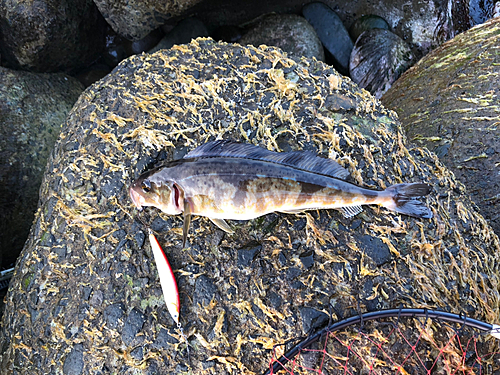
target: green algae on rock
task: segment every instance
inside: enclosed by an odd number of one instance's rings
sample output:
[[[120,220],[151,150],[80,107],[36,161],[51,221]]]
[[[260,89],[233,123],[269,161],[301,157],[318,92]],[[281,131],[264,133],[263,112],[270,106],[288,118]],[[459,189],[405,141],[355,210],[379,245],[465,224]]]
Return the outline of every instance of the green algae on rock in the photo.
[[[441,159],[467,187],[472,198],[497,234],[500,234],[500,132],[499,128],[500,122],[500,19],[494,19],[455,37],[428,55],[403,75],[382,99],[383,104],[397,112],[410,140],[427,147],[438,155]]]
[[[474,208],[460,183],[427,149],[407,146],[394,113],[325,64],[305,59],[295,62],[276,49],[244,47],[199,39],[190,44],[126,59],[109,75],[84,92],[68,118],[45,175],[38,212],[30,238],[20,258],[7,300],[0,336],[1,371],[23,374],[59,372],[129,374],[185,373],[208,374],[258,374],[266,371],[273,344],[301,335],[332,307],[346,317],[361,311],[404,305],[444,308],[494,322],[499,312],[498,239]],[[190,364],[183,342],[161,299],[161,288],[144,231],[126,189],[139,174],[160,160],[177,158],[206,141],[218,138],[240,140],[278,151],[305,149],[336,159],[351,172],[351,181],[366,187],[381,188],[400,181],[426,181],[435,187],[427,202],[435,214],[432,220],[417,220],[372,207],[351,220],[334,211],[322,210],[296,215],[276,214],[237,224],[235,235],[226,235],[202,217],[194,221],[190,248],[181,249],[181,218],[164,215],[147,207],[145,219],[150,223],[168,257],[177,278],[181,302],[180,319],[192,347]],[[257,249],[242,260],[244,249]]]
[[[37,206],[40,186],[49,156],[67,115],[84,88],[76,79],[63,74],[39,74],[12,70],[0,67],[0,186],[0,266],[6,267],[14,263],[27,238]]]

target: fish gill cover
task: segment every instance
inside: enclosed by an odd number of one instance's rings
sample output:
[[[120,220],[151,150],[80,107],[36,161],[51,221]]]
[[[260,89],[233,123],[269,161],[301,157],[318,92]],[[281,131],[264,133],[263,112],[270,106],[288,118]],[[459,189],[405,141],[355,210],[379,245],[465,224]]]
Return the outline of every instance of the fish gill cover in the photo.
[[[121,63],[114,72],[85,91],[69,115],[51,159],[42,186],[39,208],[30,236],[19,259],[9,293],[0,334],[2,373],[90,373],[151,374],[155,373],[230,374],[262,373],[267,368],[273,345],[304,334],[325,322],[330,309],[335,319],[377,309],[404,306],[441,308],[494,322],[499,314],[498,239],[472,205],[463,187],[429,150],[407,145],[395,114],[329,67],[317,61],[288,59],[278,49],[245,47],[198,39],[190,44],[149,55],[134,56]],[[146,217],[170,261],[178,282],[181,304],[180,319],[191,346],[189,363],[184,343],[166,309],[146,233],[129,198],[127,188],[134,179],[161,160],[177,159],[205,142],[218,138],[251,143],[275,151],[307,150],[336,160],[351,173],[347,180],[365,187],[379,189],[401,182],[427,182],[434,187],[426,202],[433,212],[432,220],[408,218],[378,207],[366,207],[363,213],[348,220],[335,210],[310,211],[302,214],[271,214],[255,220],[236,223],[234,235],[225,234],[204,218],[193,218],[189,249],[181,250],[182,217],[165,215],[150,207]]]

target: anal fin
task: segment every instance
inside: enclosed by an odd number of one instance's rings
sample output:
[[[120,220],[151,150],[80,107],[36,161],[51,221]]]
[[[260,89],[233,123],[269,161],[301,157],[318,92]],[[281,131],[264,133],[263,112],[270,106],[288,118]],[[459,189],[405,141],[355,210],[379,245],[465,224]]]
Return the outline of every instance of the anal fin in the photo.
[[[345,218],[350,218],[355,216],[363,211],[363,208],[360,206],[349,206],[345,207],[339,208]]]
[[[230,234],[233,234],[234,232],[224,219],[209,218],[214,224],[222,230]]]
[[[286,214],[297,214],[302,213],[306,210],[302,209],[299,209],[295,210],[280,210],[279,212]]]

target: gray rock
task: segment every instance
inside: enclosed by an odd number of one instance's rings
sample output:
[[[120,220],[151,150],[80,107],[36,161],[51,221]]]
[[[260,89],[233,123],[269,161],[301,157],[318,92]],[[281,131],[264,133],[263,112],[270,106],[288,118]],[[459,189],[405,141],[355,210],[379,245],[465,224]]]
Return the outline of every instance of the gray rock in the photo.
[[[314,28],[325,48],[332,56],[335,62],[335,67],[342,73],[346,74],[349,70],[349,60],[351,52],[353,48],[353,43],[342,21],[339,17],[333,10],[323,3],[317,2],[306,4],[302,10],[303,15]]]
[[[361,34],[366,31],[374,29],[381,29],[390,30],[390,26],[385,19],[379,16],[375,15],[364,15],[355,20],[349,29],[349,33],[353,41],[356,41]]]
[[[138,0],[93,0],[108,23],[118,34],[130,40],[139,40],[143,38],[152,31],[156,29],[164,23],[168,18],[179,15],[200,1],[201,0],[187,0],[175,1],[169,0],[165,1],[161,0],[144,1]]]
[[[77,344],[73,346],[70,352],[67,356],[64,361],[63,370],[63,375],[79,375],[83,373],[84,364],[83,359],[83,344]]]
[[[363,32],[357,40],[350,57],[349,69],[351,79],[361,87],[369,91],[378,99],[383,95],[400,76],[405,71],[410,67],[413,62],[413,56],[409,45],[396,35],[390,31],[382,29],[374,29]]]
[[[382,98],[384,104],[398,113],[410,140],[435,152],[440,158],[467,187],[474,200],[497,234],[500,235],[500,175],[498,171],[500,163],[500,142],[499,111],[500,54],[496,53],[500,44],[500,18],[495,18],[456,37],[428,55],[403,75]]]
[[[278,47],[292,56],[301,57],[315,57],[317,60],[324,61],[324,52],[320,41],[313,27],[302,17],[291,14],[273,14],[260,18],[249,26],[249,29],[237,42],[243,45],[250,44],[255,46],[266,45]]]
[[[14,261],[24,245],[37,207],[40,185],[49,155],[60,132],[60,128],[71,108],[83,90],[83,86],[74,78],[61,74],[41,74],[16,71],[0,67],[0,111],[1,115],[0,128],[0,186],[0,265],[7,266]],[[45,242],[50,238],[49,234],[45,238]]]
[[[63,362],[75,343],[83,345],[84,374],[133,373],[143,365],[147,374],[172,374],[190,371],[195,374],[263,373],[269,365],[270,352],[261,341],[284,342],[303,334],[302,328],[317,327],[329,305],[334,305],[337,316],[350,317],[372,306],[366,288],[379,291],[376,306],[392,308],[411,303],[413,307],[445,306],[452,311],[466,311],[469,317],[494,321],[498,308],[499,271],[494,265],[500,249],[496,235],[475,210],[461,185],[429,150],[407,144],[395,114],[348,79],[343,78],[333,68],[313,59],[291,60],[275,47],[255,48],[198,39],[189,44],[151,54],[137,55],[120,63],[111,74],[87,89],[70,114],[50,159],[41,189],[39,211],[11,282],[0,332],[0,374],[63,373]],[[173,268],[179,286],[181,309],[180,320],[192,348],[190,358],[164,303],[148,240],[141,249],[134,240],[138,213],[129,198],[127,188],[145,165],[136,164],[146,155],[163,160],[171,160],[177,147],[192,149],[214,137],[253,143],[276,150],[279,136],[287,136],[290,150],[308,149],[325,157],[336,157],[349,171],[352,182],[376,189],[401,181],[426,181],[433,185],[433,193],[426,199],[435,216],[430,220],[418,220],[373,206],[354,219],[346,219],[336,210],[315,210],[297,215],[276,213],[260,219],[232,223],[236,232],[215,243],[210,239],[219,229],[204,217],[194,217],[188,248],[182,249],[182,220],[147,206],[140,215],[148,224],[161,217],[165,229],[155,233]],[[376,267],[360,250],[361,235],[369,235],[396,249],[405,248],[406,253]],[[122,338],[131,310],[145,317],[140,330],[142,353],[125,346]],[[254,240],[263,245],[258,260],[251,269],[238,267],[237,250]],[[118,188],[106,196],[101,190],[108,174],[122,172],[122,179],[111,179]],[[325,98],[333,92],[348,99],[326,109]],[[313,251],[315,266],[303,267],[299,256]],[[53,247],[66,245],[66,257],[57,257]],[[136,332],[143,318],[130,321],[131,332]],[[310,316],[302,321],[302,308],[314,309]],[[163,329],[180,342],[171,344]],[[241,350],[237,356],[232,343],[239,343]],[[221,360],[206,361],[216,354]],[[89,286],[94,290],[86,301]],[[299,231],[293,225],[301,220]],[[118,246],[126,238],[127,245]]]
[[[181,21],[168,33],[164,36],[156,46],[148,52],[153,53],[161,49],[168,49],[175,45],[185,44],[190,42],[198,37],[204,37],[208,36],[208,32],[204,24],[198,19],[193,17],[189,17]]]
[[[243,267],[248,267],[254,259],[257,254],[261,251],[262,247],[259,243],[257,243],[253,242],[238,250],[238,266]]]
[[[311,330],[323,327],[327,322],[328,324],[329,319],[328,315],[323,312],[317,310],[313,308],[307,307],[300,308],[300,313],[302,320],[302,329],[304,334],[309,334],[312,332]]]
[[[84,67],[96,59],[104,47],[105,43],[104,37],[106,28],[106,24],[92,0],[38,0],[34,1],[0,0],[0,48],[3,65],[18,69],[40,72],[53,72],[74,70]]]

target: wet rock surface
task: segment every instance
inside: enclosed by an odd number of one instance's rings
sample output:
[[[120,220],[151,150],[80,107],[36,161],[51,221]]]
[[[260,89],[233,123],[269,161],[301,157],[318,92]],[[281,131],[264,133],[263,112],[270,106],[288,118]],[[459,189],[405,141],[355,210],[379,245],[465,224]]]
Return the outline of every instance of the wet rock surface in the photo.
[[[70,71],[83,68],[99,56],[105,45],[104,39],[106,24],[92,0],[84,0],[70,1],[62,0],[24,1],[15,1],[1,0],[0,5],[0,49],[2,56],[2,65],[17,69],[40,72],[51,72]]]
[[[397,112],[410,140],[418,144],[424,145],[437,154],[440,158],[468,188],[472,198],[496,232],[500,234],[500,177],[499,173],[500,157],[500,134],[498,129],[500,108],[498,99],[500,92],[498,83],[500,79],[500,19],[494,19],[484,24],[478,26],[448,42],[424,58],[400,78],[395,85],[382,98],[383,103]]]
[[[351,79],[361,87],[366,89],[379,100],[383,95],[400,76],[400,75],[410,67],[413,62],[413,57],[409,45],[395,34],[388,30],[380,29],[373,29],[363,32],[357,39],[351,54],[349,64],[349,70]]]
[[[261,44],[278,47],[289,54],[298,58],[303,57],[315,58],[323,62],[325,58],[322,44],[311,25],[304,18],[297,15],[289,14],[282,14],[280,15],[267,15],[257,21],[252,25],[246,27],[249,29],[238,42],[240,44],[250,44],[257,47]]]
[[[42,186],[40,204],[31,235],[21,255],[9,293],[0,334],[0,367],[3,373],[25,374],[68,373],[178,373],[190,371],[197,374],[264,373],[274,344],[302,335],[326,321],[331,305],[342,316],[358,315],[358,310],[401,306],[445,308],[494,322],[499,312],[499,277],[495,261],[499,248],[498,239],[472,205],[461,184],[429,150],[407,145],[394,113],[323,63],[307,60],[293,61],[274,48],[257,49],[197,40],[189,45],[126,59],[109,75],[84,92],[69,115],[51,159]],[[359,216],[348,220],[335,210],[319,210],[296,215],[276,214],[237,223],[235,235],[224,234],[206,218],[194,218],[188,249],[181,249],[181,219],[147,208],[142,218],[152,224],[177,276],[181,301],[181,320],[192,349],[189,364],[184,342],[166,310],[152,254],[127,193],[130,182],[155,163],[218,137],[250,142],[275,150],[287,148],[310,150],[337,159],[351,174],[350,181],[376,190],[402,181],[428,181],[434,189],[427,201],[435,216],[430,220],[418,220],[370,206]],[[259,243],[261,248],[239,258],[239,249],[248,249],[249,243]],[[374,241],[378,250],[372,253],[363,249]]]
[[[138,40],[143,38],[152,31],[156,29],[163,24],[169,18],[180,14],[199,2],[201,0],[162,1],[150,0],[151,1],[119,0],[94,0],[95,3],[108,23],[118,34],[130,40]]]
[[[27,238],[38,203],[40,185],[48,159],[67,115],[84,87],[75,79],[63,74],[41,74],[10,70],[0,66],[0,181],[0,267],[12,267]]]
[[[340,17],[330,8],[326,4],[319,2],[313,2],[305,6],[302,10],[303,15],[314,28],[325,48],[329,52],[333,59],[334,64],[337,70],[344,74],[348,74],[349,68],[349,59],[353,47],[353,43]]]

